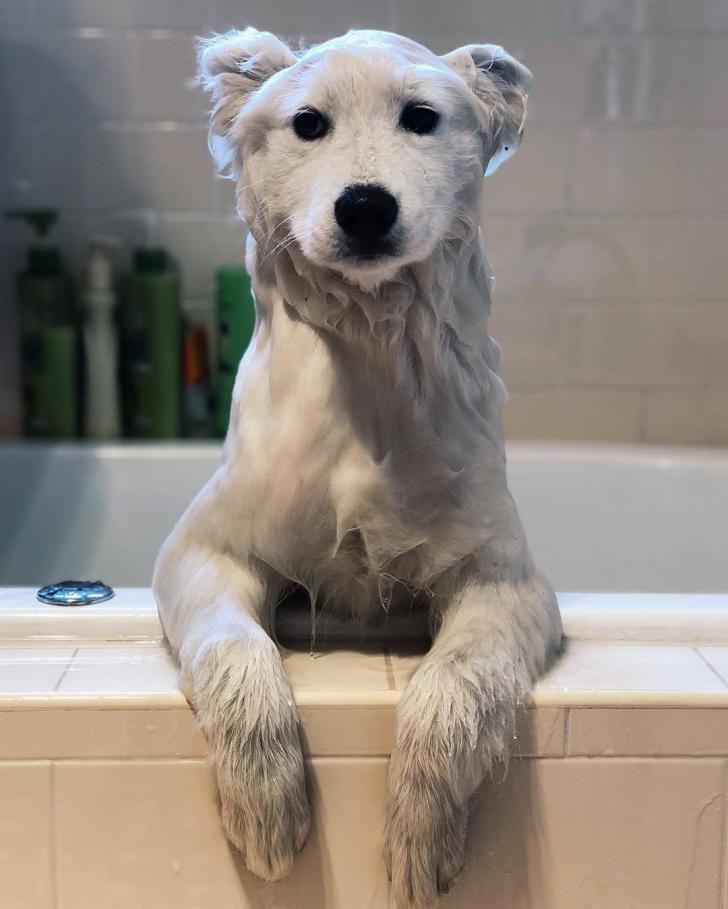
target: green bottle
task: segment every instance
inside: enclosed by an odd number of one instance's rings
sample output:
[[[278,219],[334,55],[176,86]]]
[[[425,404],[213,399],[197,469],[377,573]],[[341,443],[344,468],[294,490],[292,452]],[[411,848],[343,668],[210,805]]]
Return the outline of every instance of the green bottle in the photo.
[[[8,218],[23,220],[33,228],[39,241],[29,248],[27,268],[18,275],[20,348],[21,370],[25,434],[30,436],[69,438],[79,434],[79,381],[80,371],[79,320],[70,276],[64,271],[60,249],[41,241],[58,219],[55,211],[30,209],[8,212]]]
[[[121,315],[121,365],[125,432],[128,436],[144,438],[175,438],[181,436],[181,346],[182,342],[179,273],[171,268],[166,252],[160,248],[143,248],[135,251],[133,271],[127,277],[123,287]]]
[[[219,436],[224,436],[228,428],[234,383],[240,361],[250,342],[255,328],[256,314],[250,277],[241,265],[219,268],[216,276],[218,333],[218,369],[215,385],[215,430]]]

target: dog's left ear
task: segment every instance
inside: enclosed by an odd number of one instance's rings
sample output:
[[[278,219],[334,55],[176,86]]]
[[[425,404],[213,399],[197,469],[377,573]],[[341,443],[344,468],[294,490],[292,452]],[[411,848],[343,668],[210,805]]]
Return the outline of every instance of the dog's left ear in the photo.
[[[249,27],[200,41],[198,48],[198,80],[209,93],[214,103],[210,123],[210,148],[222,173],[231,173],[235,171],[236,143],[233,131],[236,118],[251,97],[270,77],[294,64],[297,58],[287,45],[271,33]]]
[[[526,101],[532,82],[532,73],[501,47],[496,45],[468,45],[446,55],[441,58],[460,75],[481,103],[483,110],[489,160],[485,175],[493,174],[503,161],[512,155],[520,143],[526,116]]]

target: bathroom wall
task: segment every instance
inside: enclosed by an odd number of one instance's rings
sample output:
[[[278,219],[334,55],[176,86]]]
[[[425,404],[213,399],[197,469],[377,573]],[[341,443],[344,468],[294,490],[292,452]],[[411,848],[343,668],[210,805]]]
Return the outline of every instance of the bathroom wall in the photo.
[[[0,0],[0,207],[53,204],[62,210],[62,244],[74,264],[81,260],[87,235],[100,231],[119,235],[129,245],[140,237],[140,225],[128,212],[151,205],[163,212],[162,238],[183,264],[186,308],[201,319],[212,313],[212,273],[218,264],[241,259],[242,230],[233,217],[231,184],[215,179],[206,149],[204,100],[186,84],[194,69],[193,35],[251,23],[311,42],[355,24],[399,30],[442,52],[478,40],[504,44],[532,69],[536,77],[524,146],[517,157],[487,181],[484,204],[485,241],[497,276],[492,331],[503,346],[503,373],[512,393],[504,419],[511,438],[580,438],[728,444],[728,231],[728,4],[721,0],[373,0],[365,4],[342,0],[206,0]],[[12,277],[27,241],[20,227],[0,221],[0,434],[16,434],[19,422]],[[129,249],[118,257],[125,267]]]

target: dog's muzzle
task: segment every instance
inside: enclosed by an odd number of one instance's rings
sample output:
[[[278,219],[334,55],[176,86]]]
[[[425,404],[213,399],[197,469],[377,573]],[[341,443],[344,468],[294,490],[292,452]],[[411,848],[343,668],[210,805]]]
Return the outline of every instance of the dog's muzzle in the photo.
[[[398,205],[394,196],[382,187],[374,184],[356,184],[345,188],[334,204],[335,218],[347,239],[347,244],[351,253],[366,258],[392,253],[394,243],[389,235],[398,215]]]

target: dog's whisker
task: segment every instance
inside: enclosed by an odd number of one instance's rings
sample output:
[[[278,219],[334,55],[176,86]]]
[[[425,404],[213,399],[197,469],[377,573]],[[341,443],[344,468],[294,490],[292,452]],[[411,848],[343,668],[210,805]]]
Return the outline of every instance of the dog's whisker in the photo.
[[[260,262],[265,262],[268,258],[276,253],[284,250],[294,242],[296,238],[291,232],[271,250],[265,253]]]
[[[268,256],[268,248],[275,235],[284,224],[292,222],[294,217],[289,216],[284,218],[267,234],[263,253],[264,253],[262,261],[264,261]],[[289,231],[284,239],[287,240],[291,235]],[[275,252],[277,248],[272,251]]]

